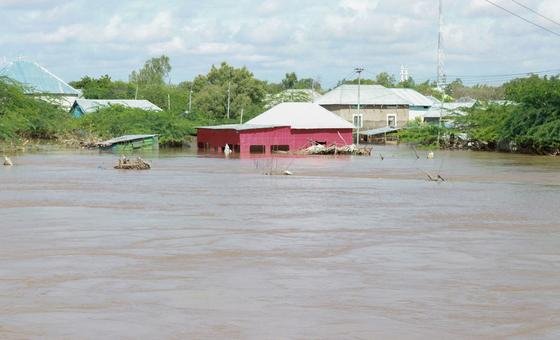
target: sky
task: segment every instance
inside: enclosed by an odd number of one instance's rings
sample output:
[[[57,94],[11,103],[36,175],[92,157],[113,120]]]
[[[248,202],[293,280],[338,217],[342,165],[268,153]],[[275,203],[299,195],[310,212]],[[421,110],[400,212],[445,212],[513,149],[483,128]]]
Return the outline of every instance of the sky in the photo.
[[[411,76],[418,81],[437,78],[438,0],[208,0],[202,1],[180,0],[95,0],[56,1],[44,0],[0,0],[0,57],[3,63],[20,57],[37,62],[67,81],[76,80],[86,75],[97,77],[106,74],[115,79],[127,80],[131,71],[140,68],[147,59],[164,54],[170,56],[172,68],[169,81],[176,83],[207,73],[211,65],[225,61],[237,67],[246,66],[260,79],[279,82],[286,72],[296,72],[300,78],[314,77],[328,88],[344,77],[349,77],[355,67],[365,67],[363,77],[370,78],[383,71],[399,76],[401,65],[406,65]],[[443,34],[445,57],[445,72],[450,80],[462,75],[467,84],[486,81],[499,82],[504,78],[486,76],[559,69],[560,37],[533,26],[493,6],[484,0],[443,0],[444,14]],[[553,19],[560,23],[560,0],[516,0]],[[508,0],[492,1],[560,34],[560,25],[546,20]]]

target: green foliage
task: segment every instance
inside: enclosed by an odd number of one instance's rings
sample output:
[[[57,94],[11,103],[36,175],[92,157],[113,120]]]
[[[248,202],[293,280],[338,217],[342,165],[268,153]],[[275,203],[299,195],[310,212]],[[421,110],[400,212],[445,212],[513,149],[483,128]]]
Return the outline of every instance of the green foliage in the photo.
[[[22,87],[16,83],[6,78],[0,78],[0,140],[14,140],[31,138],[44,139],[54,139],[60,134],[64,133],[66,129],[70,124],[71,117],[68,113],[48,102],[25,94]]]
[[[484,85],[478,84],[470,87],[464,85],[462,79],[456,79],[445,87],[445,93],[449,96],[458,99],[467,97],[482,101],[497,100],[504,99],[505,95],[503,86],[494,86]]]
[[[138,71],[134,71],[130,74],[129,78],[130,82],[135,84],[142,85],[161,85],[165,83],[165,79],[168,75],[171,70],[170,60],[168,56],[163,55],[157,58],[152,58],[145,62],[144,66]]]
[[[436,124],[431,124],[422,122],[418,120],[414,120],[407,123],[406,127],[402,130],[399,131],[399,138],[404,142],[417,145],[428,146],[437,146],[438,139],[438,135],[441,137],[450,133],[449,128],[441,127]]]
[[[234,119],[239,117],[243,109],[245,117],[250,117],[262,112],[264,103],[265,91],[266,86],[264,82],[257,80],[247,68],[235,68],[223,62],[219,68],[213,65],[207,75],[200,75],[193,80],[193,111],[207,115],[210,119],[225,119],[227,111],[228,90],[230,94],[230,118]]]
[[[160,143],[170,145],[181,144],[186,136],[194,134],[197,123],[189,120],[177,114],[166,111],[147,111],[139,109],[128,108],[118,105],[114,105],[99,110],[97,112],[85,115],[77,119],[77,127],[91,135],[95,135],[105,139],[128,134],[158,134]]]
[[[298,78],[295,72],[289,72],[291,73],[286,73],[284,79],[281,81],[280,88],[284,90],[295,89],[313,89],[319,92],[321,91],[321,85],[319,81],[312,78],[306,78],[298,79]],[[275,91],[271,93],[276,93]]]
[[[87,76],[82,77],[79,81],[70,82],[70,85],[76,88],[81,89],[85,98],[90,99],[134,99],[136,87],[132,84],[121,81],[112,81],[109,75],[104,75],[97,79]]]
[[[455,128],[466,133],[469,139],[478,141],[488,145],[491,148],[495,148],[502,138],[505,120],[512,115],[514,107],[510,105],[504,105],[490,104],[486,106],[482,105],[476,105],[470,109],[466,109],[466,114],[457,116],[454,120]]]
[[[519,103],[514,108],[511,113],[504,121],[504,125],[501,134],[501,140],[508,143],[513,142],[522,149],[528,149],[540,153],[560,150],[560,80],[559,76],[541,78],[535,75],[528,78],[514,80],[504,85],[507,99]]]

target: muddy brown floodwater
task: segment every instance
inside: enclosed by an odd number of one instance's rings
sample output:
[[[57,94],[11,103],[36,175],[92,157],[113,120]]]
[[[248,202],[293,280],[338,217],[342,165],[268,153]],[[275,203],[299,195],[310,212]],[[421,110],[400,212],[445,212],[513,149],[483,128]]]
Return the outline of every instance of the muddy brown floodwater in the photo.
[[[0,167],[0,338],[66,338],[70,339],[143,338],[363,339],[382,338],[560,338],[560,162],[559,158],[470,152],[437,152],[434,160],[414,157],[408,148],[377,147],[373,157],[324,157],[261,159],[228,159],[184,152],[165,152],[144,156],[153,162],[153,170],[140,172],[112,170],[118,156],[93,152],[49,151],[12,157],[15,167]],[[293,176],[266,176],[262,174],[271,167],[291,169]],[[425,172],[443,174],[445,183],[427,182]]]

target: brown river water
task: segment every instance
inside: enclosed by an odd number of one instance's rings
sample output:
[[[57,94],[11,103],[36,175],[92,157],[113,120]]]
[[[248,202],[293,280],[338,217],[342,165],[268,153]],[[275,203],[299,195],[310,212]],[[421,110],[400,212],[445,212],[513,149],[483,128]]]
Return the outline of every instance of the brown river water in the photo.
[[[420,150],[420,160],[406,147],[376,147],[373,157],[279,157],[272,160],[198,155],[194,151],[166,152],[145,155],[153,164],[152,171],[114,171],[117,155],[86,151],[45,151],[14,156],[14,167],[0,167],[0,338],[135,339],[217,339],[311,339],[560,338],[560,158],[473,152],[437,152],[432,161]],[[269,169],[289,168],[293,176],[264,176]],[[427,182],[425,172],[442,175],[447,182]]]

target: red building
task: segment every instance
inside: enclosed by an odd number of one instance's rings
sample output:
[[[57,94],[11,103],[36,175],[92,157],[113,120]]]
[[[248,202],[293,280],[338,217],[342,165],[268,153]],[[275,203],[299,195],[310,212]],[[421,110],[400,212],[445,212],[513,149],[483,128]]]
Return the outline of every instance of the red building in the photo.
[[[353,125],[342,118],[316,104],[310,103],[281,103],[244,124],[223,125],[202,127],[198,127],[197,139],[199,148],[221,151],[228,145],[232,151],[242,153],[270,153],[276,151],[296,151],[317,143],[329,145],[344,145],[352,143],[352,137]]]

